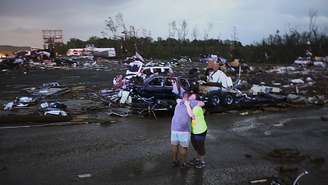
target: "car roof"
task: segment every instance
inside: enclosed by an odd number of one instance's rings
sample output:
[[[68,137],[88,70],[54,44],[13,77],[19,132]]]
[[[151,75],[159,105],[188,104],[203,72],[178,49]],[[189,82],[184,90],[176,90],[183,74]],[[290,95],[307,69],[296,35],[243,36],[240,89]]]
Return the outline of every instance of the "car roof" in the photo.
[[[150,81],[155,78],[164,78],[179,79],[183,79],[187,80],[188,79],[177,76],[172,76],[164,75],[154,74],[150,76],[143,81],[146,83]]]

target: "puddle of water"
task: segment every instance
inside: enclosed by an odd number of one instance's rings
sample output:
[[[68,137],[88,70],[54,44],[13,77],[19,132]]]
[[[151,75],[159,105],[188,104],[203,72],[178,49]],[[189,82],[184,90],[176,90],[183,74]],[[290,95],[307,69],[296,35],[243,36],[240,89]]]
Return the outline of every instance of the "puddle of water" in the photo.
[[[257,122],[257,119],[259,118],[249,118],[245,119],[241,121],[237,122],[233,124],[233,128],[231,130],[234,132],[244,132],[255,128],[261,125],[263,125],[263,123]]]
[[[295,121],[298,120],[308,120],[315,119],[313,120],[319,119],[318,116],[303,116],[305,117],[301,117],[287,118],[283,119],[278,122],[279,125],[285,125],[289,122]]]

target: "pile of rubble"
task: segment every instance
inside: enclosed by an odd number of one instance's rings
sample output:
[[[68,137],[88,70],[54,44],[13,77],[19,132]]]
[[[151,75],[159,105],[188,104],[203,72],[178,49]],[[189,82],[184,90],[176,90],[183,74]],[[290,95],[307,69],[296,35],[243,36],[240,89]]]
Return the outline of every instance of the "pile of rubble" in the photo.
[[[252,85],[251,91],[254,93],[278,93],[282,95],[286,96],[287,102],[297,104],[311,104],[322,105],[328,103],[327,95],[328,95],[327,81],[328,77],[327,65],[326,65],[328,61],[327,58],[323,58],[319,61],[313,61],[312,63],[308,62],[300,63],[299,59],[295,61],[292,65],[288,66],[279,66],[261,67],[257,67],[252,71],[244,76],[245,83]],[[316,65],[312,64],[316,63]]]
[[[241,79],[241,74],[248,73],[251,68],[247,65],[243,65],[238,62],[229,63],[221,58],[221,62],[211,60],[205,63],[198,62],[196,63],[187,58],[183,58],[179,60],[157,61],[146,62],[140,55],[136,54],[135,56],[129,58],[124,63],[127,67],[125,74],[119,74],[113,81],[113,85],[112,89],[103,89],[97,94],[101,100],[112,106],[127,106],[133,109],[137,109],[139,113],[147,112],[154,115],[156,111],[168,110],[169,111],[173,109],[175,105],[175,99],[180,96],[184,91],[194,91],[200,94],[202,99],[205,103],[207,109],[212,112],[217,112],[237,108],[244,108],[268,104],[272,104],[283,101],[286,97],[273,95],[272,93],[281,93],[277,89],[267,90],[260,90],[264,87],[254,87],[245,91],[241,89],[246,81]],[[209,80],[218,70],[219,78],[214,82]],[[211,93],[208,91],[215,89]]]
[[[90,111],[106,110],[108,115],[125,117],[132,112],[140,114],[150,114],[155,116],[157,111],[172,111],[175,105],[175,99],[185,91],[193,91],[198,92],[207,109],[211,112],[219,112],[240,109],[261,108],[267,106],[275,106],[284,107],[306,105],[323,105],[327,103],[328,84],[327,58],[318,58],[314,61],[306,62],[298,58],[292,65],[286,66],[259,65],[251,66],[236,60],[229,62],[222,57],[214,55],[208,55],[199,61],[193,61],[186,56],[179,59],[163,60],[145,60],[141,55],[137,54],[120,62],[110,62],[104,58],[96,61],[90,57],[62,57],[44,64],[48,66],[63,66],[69,69],[93,69],[119,73],[113,80],[113,85],[108,84],[106,89],[90,87],[67,87],[57,82],[47,83],[37,87],[23,88],[22,90],[26,95],[18,97],[6,104],[0,117],[19,115],[22,111],[24,116],[29,115],[37,115],[43,117],[54,116],[58,118],[72,119],[72,115],[76,116],[86,114]],[[21,57],[15,59],[21,66],[27,59]],[[211,80],[216,72],[220,74],[216,82]],[[30,61],[29,66],[43,66]]]
[[[31,50],[16,52],[15,55],[9,56],[0,60],[0,70],[4,72],[11,70],[15,70],[19,69],[25,71],[25,72],[33,69],[37,70],[60,69],[64,69],[68,70],[75,69],[81,69],[104,70],[110,70],[113,64],[119,64],[119,62],[110,58],[105,58],[99,57],[95,58],[94,55],[85,55],[77,56],[73,55],[69,56],[61,56],[55,57],[53,53],[48,50],[34,49],[36,50]]]
[[[56,116],[62,119],[66,120],[70,119],[69,114],[66,109],[67,107],[66,105],[57,101],[53,101],[47,100],[47,98],[60,95],[69,92],[68,88],[59,84],[58,82],[53,82],[51,83],[43,84],[42,86],[23,89],[28,95],[26,96],[17,97],[12,101],[4,105],[4,110],[5,112],[1,112],[1,116],[3,120],[6,120],[8,116],[8,111],[17,113],[16,115],[17,117],[21,116],[25,117],[31,115],[35,117],[39,116],[42,117]],[[22,109],[25,109],[25,111],[18,111]],[[13,115],[9,114],[9,117]]]

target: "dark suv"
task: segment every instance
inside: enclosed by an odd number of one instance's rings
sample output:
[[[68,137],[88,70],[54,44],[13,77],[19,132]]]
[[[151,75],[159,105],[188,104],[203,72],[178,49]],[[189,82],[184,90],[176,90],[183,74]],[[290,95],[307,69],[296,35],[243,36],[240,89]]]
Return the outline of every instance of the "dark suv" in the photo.
[[[146,98],[153,97],[157,99],[175,99],[176,95],[172,92],[173,89],[172,80],[174,80],[178,81],[185,90],[187,90],[191,87],[187,79],[178,77],[174,77],[157,75],[153,75],[146,79],[145,79],[143,84],[135,87],[135,91],[141,96]]]

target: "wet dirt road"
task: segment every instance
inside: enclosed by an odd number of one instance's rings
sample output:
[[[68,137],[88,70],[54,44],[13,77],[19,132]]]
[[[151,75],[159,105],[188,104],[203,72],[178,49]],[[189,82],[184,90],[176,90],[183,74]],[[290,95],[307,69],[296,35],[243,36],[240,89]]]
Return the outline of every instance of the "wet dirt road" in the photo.
[[[320,116],[327,114],[328,108],[318,108],[320,109],[299,110],[277,113],[264,113],[241,116],[237,114],[220,114],[206,115],[209,129],[207,140],[207,166],[204,170],[171,168],[169,156],[170,148],[169,142],[170,124],[170,117],[161,117],[156,121],[150,118],[131,117],[118,119],[116,123],[108,125],[92,124],[69,126],[23,128],[15,129],[0,129],[0,184],[4,185],[39,184],[45,185],[90,184],[99,185],[118,184],[127,185],[132,184],[211,184],[248,184],[249,180],[260,179],[264,177],[276,176],[284,178],[287,183],[303,170],[308,170],[311,174],[303,178],[302,184],[328,185],[328,157],[328,122],[320,121]],[[273,151],[277,152],[282,149],[295,151],[284,155],[272,155]],[[91,174],[84,178],[78,178],[82,174]],[[190,159],[194,153],[191,149]]]

